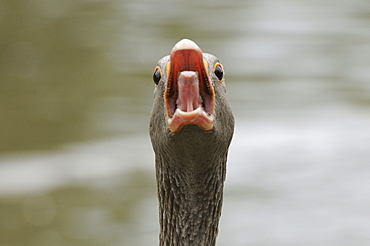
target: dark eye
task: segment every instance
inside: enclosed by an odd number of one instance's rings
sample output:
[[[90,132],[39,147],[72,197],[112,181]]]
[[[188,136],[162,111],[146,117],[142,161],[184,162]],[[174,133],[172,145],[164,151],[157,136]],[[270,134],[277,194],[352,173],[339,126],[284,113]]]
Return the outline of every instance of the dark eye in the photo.
[[[161,69],[158,67],[156,67],[153,75],[153,80],[156,85],[158,85],[158,84],[161,79]]]
[[[221,64],[217,63],[218,64],[215,64],[214,68],[214,72],[219,81],[221,82],[223,78],[224,74],[223,68]]]

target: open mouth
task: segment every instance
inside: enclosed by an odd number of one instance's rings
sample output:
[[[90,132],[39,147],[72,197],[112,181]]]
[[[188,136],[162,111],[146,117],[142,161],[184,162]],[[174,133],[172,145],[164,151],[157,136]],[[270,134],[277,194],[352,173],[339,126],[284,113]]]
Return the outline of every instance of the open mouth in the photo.
[[[171,132],[177,132],[181,130],[184,125],[191,124],[197,125],[204,130],[211,130],[213,126],[214,96],[214,90],[208,74],[208,65],[207,61],[203,59],[203,54],[200,48],[192,41],[184,38],[175,45],[170,54],[170,60],[166,67],[167,79],[165,91],[164,95],[168,124]]]

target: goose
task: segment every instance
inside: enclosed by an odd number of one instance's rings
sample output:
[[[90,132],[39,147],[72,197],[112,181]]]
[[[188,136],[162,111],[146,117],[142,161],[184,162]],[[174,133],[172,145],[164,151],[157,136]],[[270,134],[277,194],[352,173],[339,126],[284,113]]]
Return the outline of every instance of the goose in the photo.
[[[154,99],[150,118],[149,131],[152,145],[155,155],[155,161],[157,192],[159,204],[159,221],[160,227],[159,246],[215,245],[223,199],[223,191],[226,172],[226,165],[229,146],[234,132],[234,117],[227,100],[224,73],[224,69],[218,58],[213,55],[203,52],[196,43],[188,39],[183,39],[174,45],[169,55],[159,60],[154,70],[153,79],[155,84]]]

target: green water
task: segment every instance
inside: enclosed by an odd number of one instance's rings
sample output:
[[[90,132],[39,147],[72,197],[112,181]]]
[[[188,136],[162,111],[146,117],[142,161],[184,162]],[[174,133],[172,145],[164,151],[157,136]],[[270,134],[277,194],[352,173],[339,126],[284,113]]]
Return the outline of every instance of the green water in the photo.
[[[57,1],[39,0],[35,1],[3,0],[0,5],[0,245],[8,246],[25,245],[157,245],[158,221],[153,156],[147,131],[153,91],[152,73],[157,60],[168,53],[176,42],[184,37],[192,39],[205,51],[217,55],[225,67],[229,100],[236,118],[236,134],[231,147],[224,207],[220,228],[219,245],[368,245],[369,202],[367,191],[370,156],[368,149],[370,126],[370,4],[366,1],[343,2],[301,1],[131,1],[105,0]]]

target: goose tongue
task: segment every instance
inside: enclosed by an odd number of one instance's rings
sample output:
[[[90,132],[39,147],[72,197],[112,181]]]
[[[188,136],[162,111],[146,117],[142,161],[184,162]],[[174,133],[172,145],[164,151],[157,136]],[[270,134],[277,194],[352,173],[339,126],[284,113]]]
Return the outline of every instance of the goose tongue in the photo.
[[[184,112],[191,112],[193,111],[197,108],[201,106],[202,100],[199,93],[199,82],[197,73],[193,71],[183,71],[179,74],[178,81],[178,92],[177,105],[178,109],[179,109]]]

